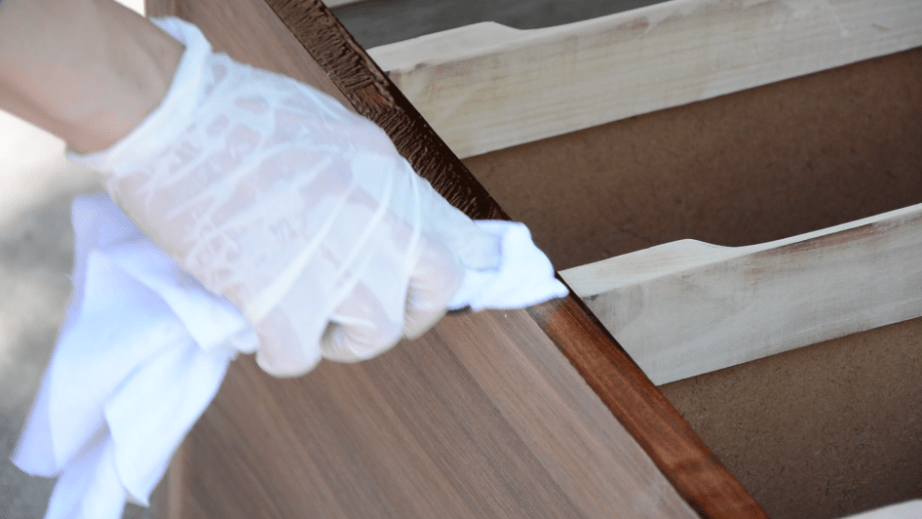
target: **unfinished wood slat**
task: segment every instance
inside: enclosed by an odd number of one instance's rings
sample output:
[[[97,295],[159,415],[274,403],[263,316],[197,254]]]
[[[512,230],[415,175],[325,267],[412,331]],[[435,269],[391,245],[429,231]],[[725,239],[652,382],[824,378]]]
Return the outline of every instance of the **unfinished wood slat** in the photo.
[[[922,500],[915,500],[893,505],[849,516],[841,519],[916,519],[922,516]]]
[[[260,372],[249,357],[233,364],[215,401],[189,437],[179,458],[182,468],[171,472],[170,494],[182,517],[300,517],[313,510],[317,516],[470,517],[506,516],[611,517],[693,517],[689,504],[706,517],[765,516],[676,412],[572,295],[564,301],[538,307],[539,319],[524,311],[484,313],[447,318],[421,340],[402,344],[378,359],[356,365],[324,363],[310,375],[293,380],[276,380]],[[242,60],[312,82],[297,63],[312,60],[353,108],[382,125],[414,167],[451,201],[476,218],[504,216],[501,210],[386,78],[361,51],[319,1],[201,0],[148,3],[149,14],[177,13],[199,25],[216,46]],[[571,365],[559,351],[572,352],[579,348],[605,357],[602,371],[582,360]],[[580,375],[607,379],[600,395],[592,394]],[[285,47],[281,60],[267,49]],[[571,329],[575,332],[557,336],[551,330]],[[676,489],[655,469],[658,464]]]
[[[560,273],[574,291],[581,297],[655,384],[663,384],[739,364],[792,349],[922,316],[922,204],[815,232],[763,244],[733,248],[716,246],[692,240],[682,240],[567,270]]]
[[[483,23],[374,48],[368,51],[457,154],[465,157],[569,132],[644,113],[714,97],[922,45],[922,3],[915,0],[768,0],[764,1],[674,0],[664,3],[553,28],[520,31],[493,23]]]

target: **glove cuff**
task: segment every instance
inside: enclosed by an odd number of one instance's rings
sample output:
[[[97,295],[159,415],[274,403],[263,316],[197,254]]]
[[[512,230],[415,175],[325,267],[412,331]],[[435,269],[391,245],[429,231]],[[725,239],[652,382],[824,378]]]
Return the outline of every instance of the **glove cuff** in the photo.
[[[143,122],[125,137],[107,149],[89,154],[80,154],[68,147],[65,154],[69,160],[109,176],[154,154],[164,141],[164,136],[174,135],[195,120],[191,115],[203,93],[203,76],[208,57],[212,54],[211,45],[195,25],[175,17],[151,18],[152,23],[184,45],[185,50],[175,73],[168,92],[158,107],[145,118]]]

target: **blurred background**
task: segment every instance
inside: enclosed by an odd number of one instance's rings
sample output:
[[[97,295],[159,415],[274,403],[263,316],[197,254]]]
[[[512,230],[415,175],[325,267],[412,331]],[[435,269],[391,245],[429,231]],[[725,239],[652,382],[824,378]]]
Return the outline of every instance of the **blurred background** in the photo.
[[[55,481],[43,478],[32,478],[9,462],[52,350],[70,297],[71,286],[69,278],[73,257],[73,234],[70,221],[70,203],[75,195],[103,190],[92,173],[69,163],[64,157],[65,142],[4,112],[0,112],[0,519],[41,519]],[[123,517],[134,519],[151,519],[156,511],[129,505]],[[118,0],[122,4],[142,13],[144,0]]]

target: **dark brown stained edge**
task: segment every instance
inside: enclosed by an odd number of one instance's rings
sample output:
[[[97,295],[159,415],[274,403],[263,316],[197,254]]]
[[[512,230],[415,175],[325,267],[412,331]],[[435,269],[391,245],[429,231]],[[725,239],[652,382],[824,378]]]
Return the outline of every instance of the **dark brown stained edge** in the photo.
[[[701,516],[709,518],[752,518],[767,517],[744,488],[719,462],[682,417],[626,354],[577,297],[571,293],[568,298],[531,308],[529,313],[569,360],[617,418],[634,437],[680,494]],[[497,203],[437,135],[411,104],[354,40],[329,10],[318,0],[263,0],[327,74],[356,110],[381,126],[420,175],[428,180],[441,195],[473,219],[509,219]],[[173,0],[147,0],[148,6],[157,5],[158,12],[180,15]]]
[[[475,219],[509,219],[492,198],[404,96],[357,43],[330,11],[318,0],[265,0],[304,48],[327,73],[357,112],[374,121],[386,131],[402,154],[422,177],[427,179],[437,191],[451,203]]]
[[[707,518],[767,518],[766,514],[742,485],[719,461],[686,421],[627,354],[579,298],[571,291],[570,297],[529,308],[528,312],[625,428],[638,442],[677,491],[700,516]]]

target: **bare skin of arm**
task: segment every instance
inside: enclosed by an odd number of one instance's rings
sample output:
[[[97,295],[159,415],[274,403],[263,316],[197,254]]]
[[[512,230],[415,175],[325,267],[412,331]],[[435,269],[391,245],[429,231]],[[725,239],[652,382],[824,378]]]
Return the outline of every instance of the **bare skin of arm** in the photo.
[[[159,104],[166,94],[183,52],[183,46],[140,15],[111,0],[1,0],[0,5],[0,108],[50,132],[66,141],[71,148],[80,153],[100,151],[113,145],[141,123]]]

